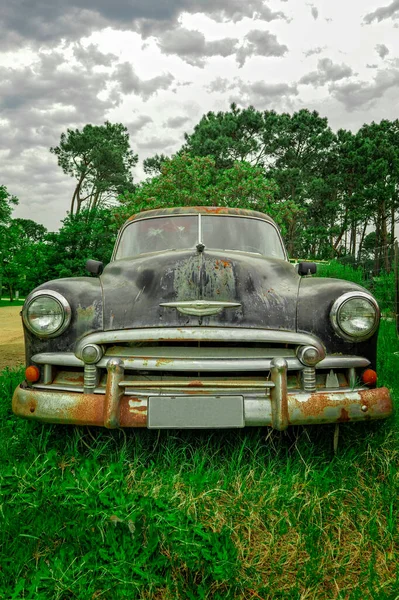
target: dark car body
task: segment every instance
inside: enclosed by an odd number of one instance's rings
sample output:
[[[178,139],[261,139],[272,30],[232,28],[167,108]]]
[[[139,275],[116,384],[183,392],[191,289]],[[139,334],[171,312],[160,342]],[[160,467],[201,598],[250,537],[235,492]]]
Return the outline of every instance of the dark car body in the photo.
[[[121,229],[112,259],[99,278],[83,277],[55,280],[39,286],[27,299],[23,310],[27,363],[37,375],[22,383],[13,394],[13,411],[18,415],[47,422],[129,427],[174,428],[243,427],[247,425],[266,425],[282,430],[292,424],[315,424],[384,418],[392,413],[392,403],[388,389],[363,384],[363,371],[375,372],[379,309],[368,290],[348,281],[299,276],[297,267],[289,262],[277,227],[269,216],[253,211],[227,208],[187,207],[146,211],[133,216]],[[54,334],[33,329],[30,320],[46,327],[57,318],[61,324]],[[357,320],[362,327],[364,319],[372,324],[366,334],[356,332]],[[340,325],[339,319],[347,319],[355,334],[348,335]],[[43,298],[58,307],[55,315],[41,303]],[[349,302],[353,302],[353,318],[348,310]],[[361,309],[368,314],[357,316]]]

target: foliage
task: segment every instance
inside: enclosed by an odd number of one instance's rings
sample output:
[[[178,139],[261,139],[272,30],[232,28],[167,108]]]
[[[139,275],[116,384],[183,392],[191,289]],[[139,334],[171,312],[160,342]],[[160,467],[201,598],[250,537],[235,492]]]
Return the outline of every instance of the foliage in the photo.
[[[10,263],[11,257],[10,247],[14,245],[16,240],[10,225],[13,207],[18,204],[18,199],[14,196],[10,194],[5,186],[0,186],[0,298],[1,300],[2,290],[3,283],[7,285],[8,281],[6,281],[7,273],[14,268]],[[12,289],[11,291],[11,300],[12,298]]]
[[[282,215],[289,255],[311,252],[314,256],[335,231],[334,210],[336,202],[332,191],[333,169],[331,158],[334,141],[334,136],[325,118],[321,118],[317,113],[303,109],[291,115],[284,113],[279,115],[274,111],[259,112],[252,107],[240,111],[233,103],[230,112],[208,113],[194,129],[193,134],[185,136],[186,140],[185,148],[196,155],[208,154],[214,158],[216,166],[222,170],[231,165],[233,161],[248,161],[264,169],[264,176],[276,181],[278,190],[276,198],[283,206],[291,208]],[[317,235],[318,243],[317,250],[313,243]],[[313,202],[309,202],[309,198],[313,198]]]
[[[10,398],[23,373],[7,371],[0,376],[0,521],[0,588],[3,598],[48,598],[53,600],[102,598],[106,600],[176,598],[225,600],[257,598],[306,599],[392,600],[397,594],[399,583],[399,534],[397,518],[399,507],[399,425],[397,417],[384,422],[341,425],[338,455],[332,453],[333,426],[297,427],[282,433],[256,428],[223,432],[195,431],[129,431],[43,425],[15,418],[11,413]],[[398,343],[392,323],[382,322],[378,371],[381,383],[398,390]]]
[[[143,162],[143,166],[144,172],[148,175],[153,176],[157,176],[161,174],[161,169],[163,163],[169,160],[169,158],[163,154],[157,154],[152,157],[147,158]]]
[[[7,189],[4,185],[0,185],[0,226],[7,224],[11,218],[12,211],[14,206],[18,204],[18,200],[15,196],[10,194]]]
[[[133,180],[131,170],[136,164],[139,156],[133,154],[129,144],[129,135],[126,127],[119,123],[113,124],[107,121],[103,126],[86,125],[82,131],[69,129],[66,133],[62,133],[59,146],[54,147],[49,150],[57,156],[59,165],[66,174],[78,180],[71,202],[70,215],[79,214],[84,202],[89,209],[96,208],[107,199],[114,198],[124,191],[133,189]]]
[[[167,206],[194,206],[198,205],[227,206],[253,209],[269,213],[281,222],[280,213],[274,199],[276,188],[274,182],[267,180],[261,168],[253,166],[245,162],[234,163],[230,168],[221,170],[217,168],[214,159],[210,157],[193,157],[186,153],[182,153],[167,161],[162,163],[160,175],[144,182],[133,194],[126,194],[119,199],[124,206],[122,213],[118,207],[118,213],[127,216],[138,211]]]
[[[339,261],[331,261],[327,264],[319,264],[317,268],[317,275],[321,277],[330,277],[345,280],[352,281],[364,287],[372,293],[377,300],[382,312],[391,315],[395,313],[395,277],[394,272],[388,273],[381,270],[377,277],[373,275],[372,271],[367,271],[359,265],[344,264]]]
[[[11,219],[6,230],[7,247],[3,254],[3,284],[8,288],[8,292],[11,300],[13,300],[14,294],[17,290],[25,296],[36,284],[37,273],[42,273],[45,269],[44,265],[46,249],[45,240],[47,230],[44,226],[36,223],[34,221],[19,218],[17,219]]]
[[[59,232],[47,234],[47,244],[45,272],[45,280],[62,277],[89,276],[84,266],[88,258],[101,260],[105,263],[109,262],[112,253],[117,231],[117,225],[111,210],[106,208],[81,209],[80,214],[73,216],[67,215]]]
[[[375,274],[383,266],[386,271],[390,270],[398,204],[399,174],[399,121],[384,121],[363,126],[356,134],[343,130],[334,135],[326,119],[319,116],[317,112],[303,109],[291,115],[272,111],[260,112],[251,107],[242,110],[233,104],[228,112],[206,113],[195,127],[193,133],[185,136],[183,149],[196,156],[212,156],[218,169],[229,168],[234,161],[246,161],[264,168],[265,177],[275,181],[279,190],[275,199],[290,205],[290,210],[283,218],[288,253],[293,256],[306,255],[322,259],[350,253],[359,259],[363,257],[365,236],[372,226],[376,232],[376,243],[373,253]]]

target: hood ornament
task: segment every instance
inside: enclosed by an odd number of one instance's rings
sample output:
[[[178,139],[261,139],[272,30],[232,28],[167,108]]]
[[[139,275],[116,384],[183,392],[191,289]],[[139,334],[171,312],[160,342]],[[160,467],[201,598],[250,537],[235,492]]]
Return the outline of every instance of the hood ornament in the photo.
[[[208,316],[217,314],[226,308],[237,308],[241,306],[241,303],[231,302],[208,301],[202,300],[198,300],[194,301],[186,301],[176,302],[160,303],[160,306],[170,308],[176,308],[180,313],[195,316]]]

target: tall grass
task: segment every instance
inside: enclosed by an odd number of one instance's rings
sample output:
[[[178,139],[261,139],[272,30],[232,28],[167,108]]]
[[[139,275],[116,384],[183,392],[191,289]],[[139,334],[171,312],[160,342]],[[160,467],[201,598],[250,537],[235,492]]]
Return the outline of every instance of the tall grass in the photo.
[[[0,598],[9,599],[211,599],[244,599],[329,600],[333,598],[355,600],[393,600],[399,597],[399,427],[395,417],[382,423],[342,425],[338,455],[332,452],[333,426],[292,428],[283,434],[260,428],[223,432],[120,430],[43,425],[15,418],[10,411],[10,397],[21,376],[19,372],[5,371],[0,376]],[[384,322],[381,329],[379,368],[382,383],[398,390],[398,346],[393,324]]]
[[[347,264],[342,264],[336,261],[332,261],[329,263],[322,263],[317,265],[317,276],[324,277],[329,277],[351,281],[368,289],[376,298],[383,313],[393,313],[395,306],[395,276],[393,272],[387,273],[381,271],[377,277],[373,277],[369,274],[364,272],[362,268],[356,268]]]

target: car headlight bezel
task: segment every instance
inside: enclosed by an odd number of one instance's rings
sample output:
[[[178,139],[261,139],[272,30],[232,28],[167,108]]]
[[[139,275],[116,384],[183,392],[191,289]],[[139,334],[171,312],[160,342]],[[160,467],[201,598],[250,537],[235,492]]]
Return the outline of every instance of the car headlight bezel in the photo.
[[[24,324],[29,331],[39,338],[50,338],[57,337],[63,333],[69,326],[71,319],[72,313],[70,305],[65,297],[61,294],[53,290],[43,289],[32,293],[28,296],[22,310],[22,317]],[[34,302],[39,298],[43,298],[44,297],[50,298],[56,302],[61,308],[63,317],[61,322],[57,327],[57,328],[49,332],[39,331],[35,328],[32,325],[29,318],[29,310]]]
[[[380,310],[377,302],[369,293],[358,291],[354,291],[345,293],[338,297],[334,302],[330,312],[330,319],[335,332],[342,338],[348,341],[355,342],[365,341],[371,337],[378,328],[380,319]],[[364,300],[368,302],[374,311],[374,321],[372,327],[365,333],[357,335],[348,333],[342,326],[340,319],[340,314],[344,306],[349,302],[357,299]]]

